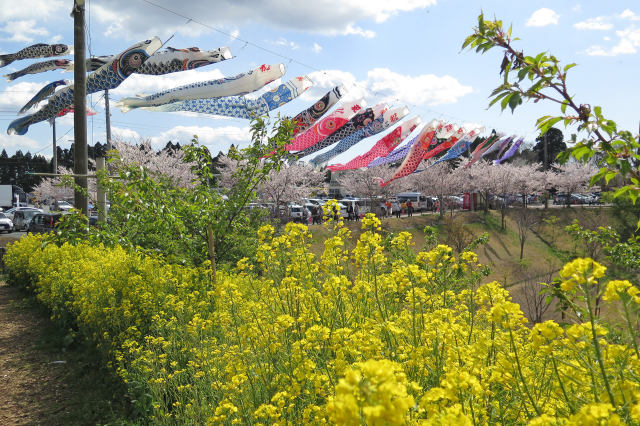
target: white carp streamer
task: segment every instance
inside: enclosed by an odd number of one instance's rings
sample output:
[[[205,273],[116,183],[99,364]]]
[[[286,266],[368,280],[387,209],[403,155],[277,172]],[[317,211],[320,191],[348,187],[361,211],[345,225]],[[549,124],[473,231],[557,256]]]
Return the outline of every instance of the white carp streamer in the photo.
[[[116,105],[125,113],[132,109],[144,107],[155,107],[176,102],[192,100],[218,98],[243,95],[257,90],[269,83],[283,76],[285,72],[285,64],[276,64],[272,65],[263,65],[247,72],[231,77],[194,83],[178,87],[147,96],[130,97],[121,99]]]
[[[160,106],[144,108],[148,110],[164,112],[185,111],[197,112],[216,115],[238,118],[250,119],[260,116],[266,115],[271,111],[281,106],[297,97],[314,84],[307,76],[301,76],[293,79],[263,94],[255,100],[242,97],[229,97],[209,99],[201,99],[181,101]]]

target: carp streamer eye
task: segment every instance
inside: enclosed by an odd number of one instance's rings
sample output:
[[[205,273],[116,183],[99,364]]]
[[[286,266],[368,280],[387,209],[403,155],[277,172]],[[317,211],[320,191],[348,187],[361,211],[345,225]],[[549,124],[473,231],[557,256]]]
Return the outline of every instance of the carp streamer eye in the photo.
[[[320,111],[318,110],[323,110],[325,107],[325,103],[321,101],[319,101],[314,105],[314,109]]]
[[[142,63],[142,59],[140,54],[139,53],[135,53],[129,57],[128,62],[128,66],[135,69],[139,67]]]

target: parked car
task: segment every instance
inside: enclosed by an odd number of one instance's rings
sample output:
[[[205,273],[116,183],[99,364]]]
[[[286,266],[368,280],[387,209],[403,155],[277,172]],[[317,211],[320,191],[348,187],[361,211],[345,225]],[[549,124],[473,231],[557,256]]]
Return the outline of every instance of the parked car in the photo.
[[[43,233],[48,232],[52,230],[56,227],[59,220],[62,215],[59,213],[37,213],[32,219],[29,224],[28,228],[28,232],[37,233]]]
[[[11,233],[13,230],[13,223],[11,219],[4,213],[0,212],[0,232],[4,232]]]
[[[33,218],[37,214],[42,212],[42,210],[38,209],[29,210],[25,209],[21,209],[14,212],[13,218],[13,231],[27,231],[29,223]]]
[[[559,194],[554,195],[553,204],[559,204],[566,205],[567,203],[568,195],[563,193]]]
[[[73,205],[66,201],[56,201],[58,202],[54,202],[51,206],[51,210],[54,211],[61,211],[66,212],[74,208]]]
[[[6,216],[12,220],[13,220],[13,216],[15,212],[19,210],[28,211],[36,211],[40,212],[42,210],[34,207],[20,206],[22,207],[14,207],[3,212]]]

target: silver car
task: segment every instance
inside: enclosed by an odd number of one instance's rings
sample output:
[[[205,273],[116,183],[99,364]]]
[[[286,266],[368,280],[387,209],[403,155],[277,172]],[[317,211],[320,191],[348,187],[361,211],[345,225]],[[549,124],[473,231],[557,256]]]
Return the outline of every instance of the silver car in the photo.
[[[14,211],[13,222],[13,231],[27,231],[29,223],[35,215],[41,212],[41,210],[21,210]]]
[[[1,212],[0,213],[0,232],[4,232],[11,233],[13,230],[13,224],[11,220],[7,215]]]

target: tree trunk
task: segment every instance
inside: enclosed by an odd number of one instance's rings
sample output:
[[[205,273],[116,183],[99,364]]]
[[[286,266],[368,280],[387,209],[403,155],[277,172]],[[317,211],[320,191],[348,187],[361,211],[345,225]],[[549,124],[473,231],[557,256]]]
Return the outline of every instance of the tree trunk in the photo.
[[[217,273],[215,253],[215,248],[214,244],[213,231],[211,225],[208,225],[207,229],[208,245],[209,255],[211,263],[211,280],[214,287],[217,283],[217,279],[216,277]]]
[[[523,258],[523,255],[525,242],[525,238],[521,238],[520,241],[520,260],[524,259]]]

